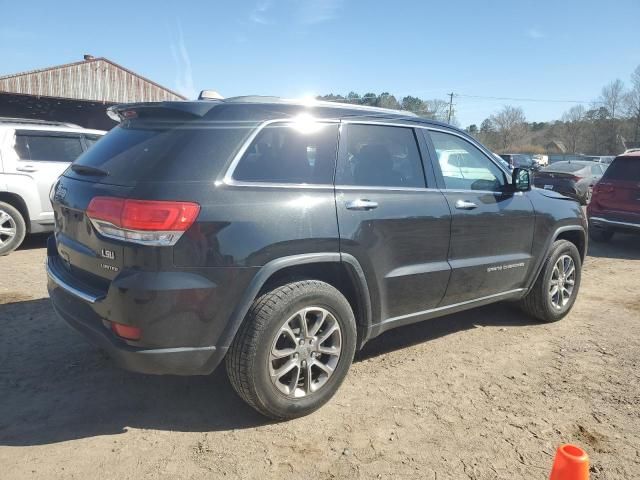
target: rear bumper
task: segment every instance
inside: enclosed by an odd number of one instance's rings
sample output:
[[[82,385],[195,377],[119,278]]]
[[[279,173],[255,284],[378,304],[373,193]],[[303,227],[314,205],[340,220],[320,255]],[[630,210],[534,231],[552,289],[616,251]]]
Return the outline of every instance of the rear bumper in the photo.
[[[102,322],[97,322],[84,318],[79,318],[60,306],[64,303],[58,296],[65,294],[60,292],[55,293],[55,287],[52,293],[53,307],[58,316],[74,329],[83,335],[92,343],[105,350],[118,366],[131,371],[148,374],[199,375],[206,375],[211,373],[223,359],[228,348],[208,347],[152,349],[138,348],[129,345],[119,339],[106,328]]]
[[[66,268],[54,248],[50,248],[46,263],[49,294],[55,311],[59,317],[93,343],[105,350],[119,366],[132,371],[151,374],[198,375],[210,374],[219,364],[227,353],[229,342],[222,341],[221,335],[228,325],[229,317],[225,310],[234,304],[233,295],[218,282],[211,281],[199,275],[176,272],[128,272],[124,279],[112,282],[108,290],[98,290],[83,283]],[[113,333],[109,322],[116,322],[141,328],[143,333],[140,342],[126,340]],[[234,272],[230,269],[213,273],[227,279],[233,285]],[[235,288],[242,293],[243,289]]]
[[[599,228],[605,228],[610,229],[630,231],[640,233],[640,223],[626,222],[624,221],[612,220],[601,217],[595,216],[591,216],[589,219],[589,224],[594,227]]]

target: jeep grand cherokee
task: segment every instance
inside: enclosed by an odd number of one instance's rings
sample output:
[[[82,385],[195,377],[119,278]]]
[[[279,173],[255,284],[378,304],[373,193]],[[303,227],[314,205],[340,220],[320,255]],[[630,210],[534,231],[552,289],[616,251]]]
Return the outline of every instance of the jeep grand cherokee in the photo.
[[[587,240],[585,219],[578,204],[552,191],[530,190],[528,170],[506,170],[485,147],[455,127],[400,112],[319,102],[313,105],[271,98],[243,97],[224,100],[132,104],[112,107],[110,114],[121,122],[62,175],[52,191],[56,229],[48,244],[48,287],[55,311],[66,321],[110,353],[117,363],[134,371],[159,374],[210,374],[223,359],[235,391],[253,407],[272,418],[293,418],[314,411],[331,398],[347,374],[355,352],[370,339],[396,327],[503,300],[519,301],[525,312],[546,323],[564,317],[576,301]],[[442,159],[461,154],[473,168],[441,171]]]

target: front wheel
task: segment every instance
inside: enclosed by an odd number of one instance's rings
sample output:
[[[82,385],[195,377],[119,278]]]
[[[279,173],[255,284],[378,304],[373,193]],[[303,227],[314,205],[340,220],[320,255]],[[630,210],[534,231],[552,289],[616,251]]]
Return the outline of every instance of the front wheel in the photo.
[[[575,245],[567,240],[557,240],[553,245],[546,259],[543,267],[533,287],[520,302],[522,309],[531,316],[543,322],[553,322],[561,319],[569,312],[576,300],[581,280],[581,257]]]
[[[333,396],[346,376],[354,355],[356,342],[356,324],[350,304],[340,292],[327,283],[315,280],[304,280],[283,285],[264,294],[255,300],[233,342],[226,358],[226,368],[233,388],[247,403],[264,415],[276,419],[290,419],[306,415],[321,407]]]
[[[9,204],[4,202],[0,202],[0,255],[5,255],[18,248],[24,239],[26,232],[26,226],[25,221],[21,214],[16,208]]]

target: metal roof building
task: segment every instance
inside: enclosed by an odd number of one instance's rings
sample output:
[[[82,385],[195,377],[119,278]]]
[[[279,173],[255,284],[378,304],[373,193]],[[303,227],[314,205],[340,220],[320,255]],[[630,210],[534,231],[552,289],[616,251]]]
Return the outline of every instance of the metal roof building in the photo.
[[[105,114],[107,106],[119,103],[150,101],[184,100],[185,97],[107,59],[85,55],[83,61],[42,69],[8,75],[0,77],[0,116],[11,117],[33,118],[71,122],[87,127],[107,129],[115,125]]]

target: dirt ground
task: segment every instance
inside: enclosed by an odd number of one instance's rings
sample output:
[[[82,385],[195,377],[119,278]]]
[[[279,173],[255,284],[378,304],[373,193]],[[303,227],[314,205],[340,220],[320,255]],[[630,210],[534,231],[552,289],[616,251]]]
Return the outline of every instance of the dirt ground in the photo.
[[[283,478],[318,479],[340,478],[501,479],[547,479],[555,446],[570,441],[586,448],[592,463],[591,479],[640,479],[640,238],[620,235],[609,245],[591,245],[584,271],[581,292],[573,313],[557,324],[542,325],[534,323],[509,304],[499,304],[395,330],[375,340],[359,354],[342,388],[331,402],[312,416],[284,423],[267,422],[237,398],[221,369],[209,377],[161,377],[140,375],[118,370],[109,359],[55,318],[48,301],[43,266],[45,254],[43,237],[30,238],[22,249],[0,259],[0,478],[12,479]]]

